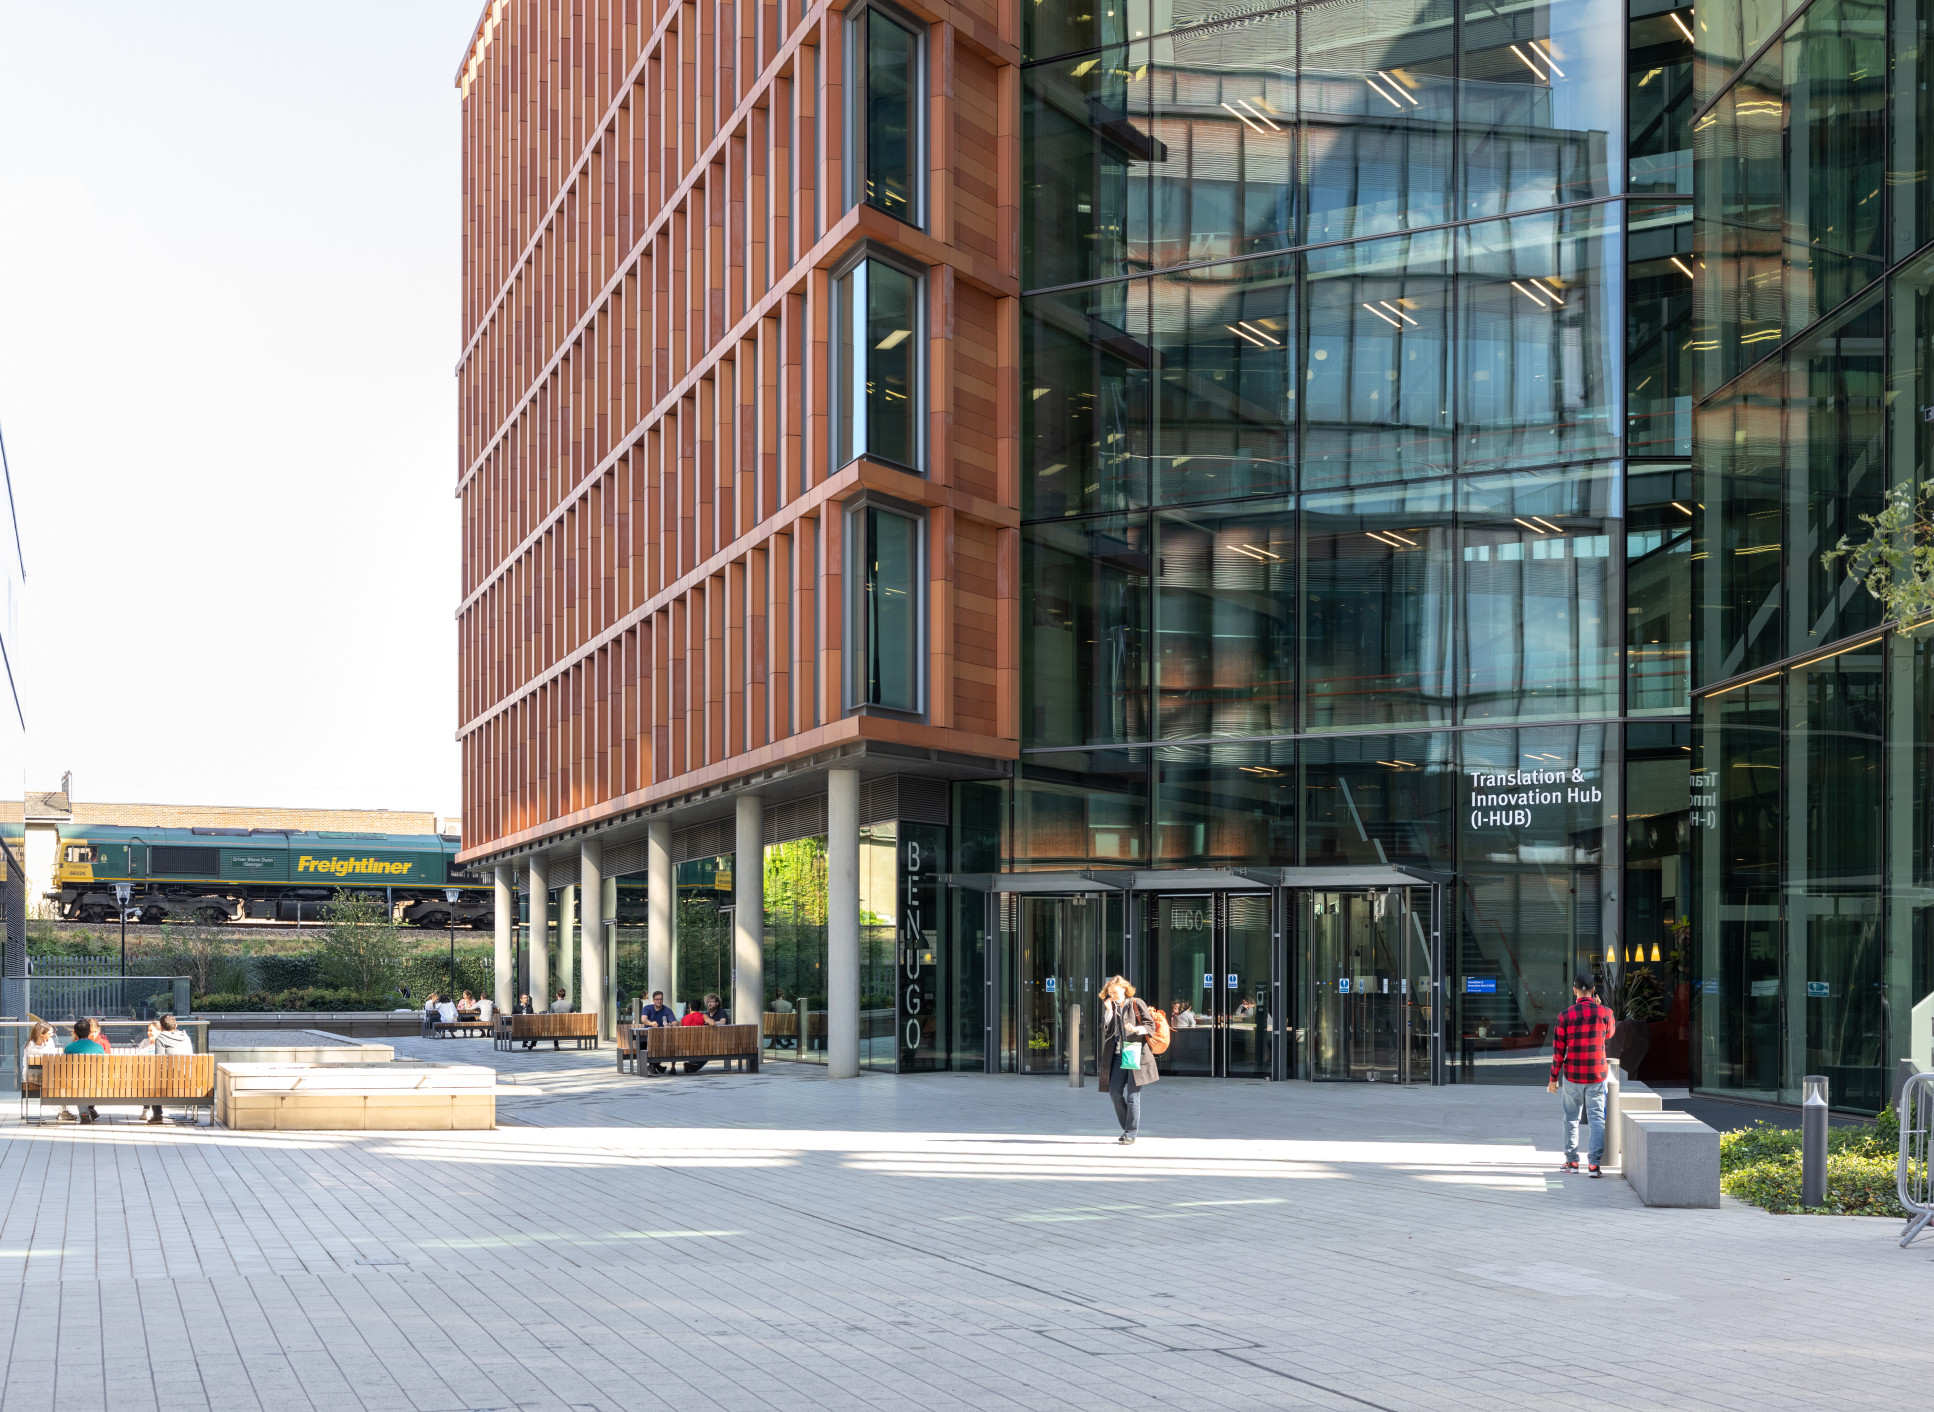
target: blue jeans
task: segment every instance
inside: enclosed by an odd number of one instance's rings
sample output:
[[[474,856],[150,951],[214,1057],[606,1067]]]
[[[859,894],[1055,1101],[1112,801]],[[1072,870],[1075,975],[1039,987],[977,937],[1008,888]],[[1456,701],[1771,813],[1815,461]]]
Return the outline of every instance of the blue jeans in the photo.
[[[1560,1090],[1565,1114],[1565,1160],[1574,1163],[1578,1157],[1578,1134],[1582,1112],[1589,1125],[1589,1166],[1600,1166],[1604,1154],[1607,1087],[1605,1082],[1582,1084],[1560,1078]]]

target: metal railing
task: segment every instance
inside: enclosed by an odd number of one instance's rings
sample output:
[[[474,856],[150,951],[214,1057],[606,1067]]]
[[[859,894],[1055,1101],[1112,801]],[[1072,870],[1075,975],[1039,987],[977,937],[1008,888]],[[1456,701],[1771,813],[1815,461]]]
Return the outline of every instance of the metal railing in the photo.
[[[1899,1244],[1905,1248],[1934,1218],[1934,1187],[1930,1183],[1930,1138],[1934,1133],[1934,1072],[1910,1076],[1903,1085],[1898,1109],[1900,1142],[1897,1164],[1897,1191],[1900,1204],[1911,1214]]]
[[[184,1018],[190,1011],[190,978],[166,976],[34,975],[0,980],[0,1015],[22,1019],[34,1017],[56,1023],[68,1023],[81,1016],[145,1021],[168,1011]]]

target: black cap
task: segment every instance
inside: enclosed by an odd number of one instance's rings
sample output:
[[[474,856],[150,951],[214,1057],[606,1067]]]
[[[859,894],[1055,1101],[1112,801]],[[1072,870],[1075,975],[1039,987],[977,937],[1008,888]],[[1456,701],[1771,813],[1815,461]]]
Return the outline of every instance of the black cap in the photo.
[[[1575,989],[1588,992],[1597,992],[1597,981],[1595,977],[1590,971],[1581,969],[1575,974],[1574,985]]]

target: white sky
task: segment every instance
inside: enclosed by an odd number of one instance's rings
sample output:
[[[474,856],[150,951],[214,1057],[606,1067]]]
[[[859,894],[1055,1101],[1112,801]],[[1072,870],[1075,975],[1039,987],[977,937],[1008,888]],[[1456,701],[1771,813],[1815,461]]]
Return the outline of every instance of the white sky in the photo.
[[[29,728],[27,785],[51,789],[71,769],[79,799],[411,808],[456,814],[460,796],[455,730],[455,359],[459,350],[459,106],[452,82],[481,0],[171,0],[0,0],[0,410],[24,540],[28,594],[20,688]]]

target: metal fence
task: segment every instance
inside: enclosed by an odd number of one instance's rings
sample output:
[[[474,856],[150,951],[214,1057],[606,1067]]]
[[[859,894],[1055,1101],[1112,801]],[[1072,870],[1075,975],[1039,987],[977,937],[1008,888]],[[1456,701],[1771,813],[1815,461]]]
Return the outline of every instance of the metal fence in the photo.
[[[115,956],[30,956],[26,959],[26,974],[31,977],[106,976],[120,974],[120,964]]]
[[[1897,1165],[1897,1189],[1900,1202],[1909,1213],[1909,1223],[1899,1243],[1904,1248],[1934,1219],[1934,1187],[1930,1187],[1930,1137],[1934,1130],[1934,1072],[1909,1076],[1902,1088],[1899,1105],[1900,1143]]]
[[[97,975],[35,975],[0,980],[0,1014],[17,1020],[35,1017],[57,1023],[69,1023],[80,1016],[145,1021],[168,1011],[184,1018],[190,1013],[190,981],[188,977]]]

